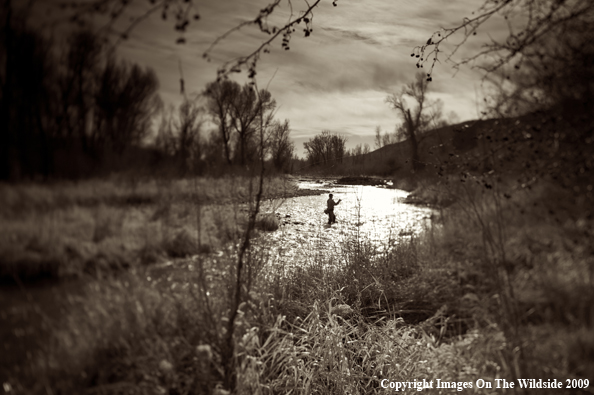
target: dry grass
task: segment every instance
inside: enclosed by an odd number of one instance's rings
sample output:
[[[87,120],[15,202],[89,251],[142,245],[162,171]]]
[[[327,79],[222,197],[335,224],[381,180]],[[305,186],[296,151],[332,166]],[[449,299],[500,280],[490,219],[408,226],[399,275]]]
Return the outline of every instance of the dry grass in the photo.
[[[0,184],[0,214],[8,217],[16,215],[42,212],[53,209],[67,208],[73,206],[90,207],[102,205],[109,206],[132,206],[158,204],[164,201],[187,202],[194,204],[223,204],[244,202],[255,195],[255,184],[253,178],[245,177],[228,176],[220,178],[199,178],[172,180],[158,179],[95,179],[76,182],[58,182],[51,184],[24,183],[16,185]],[[276,177],[266,179],[264,198],[279,198],[290,195],[295,189],[295,185],[287,178]]]
[[[177,258],[218,250],[241,234],[247,214],[240,209],[240,204],[255,196],[249,178],[229,178],[223,179],[203,179],[170,181],[124,182],[101,180],[43,186],[35,185],[0,186],[0,214],[3,224],[0,234],[0,279],[10,281],[17,275],[21,282],[43,278],[61,278],[143,264],[159,262],[168,257]],[[273,178],[266,181],[265,196],[281,197],[291,193],[295,186],[287,180]],[[278,229],[278,220],[269,216],[259,216],[258,229],[270,231]]]
[[[280,226],[280,222],[278,218],[275,213],[261,213],[256,220],[256,229],[269,232],[277,230]]]
[[[472,382],[480,379],[493,383],[493,389],[472,388],[474,393],[497,394],[494,379],[541,378],[589,378],[594,358],[593,317],[594,293],[590,226],[583,217],[558,224],[552,216],[545,217],[542,190],[497,200],[480,189],[454,190],[459,203],[441,212],[439,223],[420,237],[389,240],[380,249],[364,239],[347,239],[332,255],[319,251],[304,251],[305,266],[295,268],[267,267],[266,241],[253,242],[247,264],[253,275],[238,317],[233,342],[235,394],[297,393],[352,394],[386,393],[381,380],[397,381]],[[36,234],[18,245],[35,255],[57,250],[55,246],[79,236],[78,254],[83,257],[106,251],[116,251],[121,240],[140,249],[129,256],[187,256],[170,267],[141,266],[118,277],[90,281],[80,290],[57,299],[67,307],[57,320],[47,316],[47,341],[35,350],[22,371],[1,378],[17,393],[98,393],[133,393],[224,394],[225,368],[222,362],[222,347],[229,310],[229,294],[237,252],[232,243],[219,254],[194,255],[214,240],[231,240],[243,231],[245,218],[241,209],[198,211],[173,199],[175,203],[121,210],[114,206],[78,207],[55,210],[43,217],[39,231],[33,232],[27,219],[13,223],[13,234]],[[258,218],[261,229],[272,230],[276,223],[274,215],[264,214]],[[197,243],[197,217],[202,225],[201,242]],[[445,393],[449,390],[432,388],[423,393]]]

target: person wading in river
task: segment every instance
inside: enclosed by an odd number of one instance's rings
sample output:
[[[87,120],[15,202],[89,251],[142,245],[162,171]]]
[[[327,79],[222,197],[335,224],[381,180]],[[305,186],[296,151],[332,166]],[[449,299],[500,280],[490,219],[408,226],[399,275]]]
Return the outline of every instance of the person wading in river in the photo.
[[[328,214],[329,218],[328,223],[329,225],[336,222],[336,218],[334,214],[334,206],[338,205],[341,201],[341,199],[339,199],[336,203],[333,199],[333,194],[329,194],[329,198],[327,201],[327,206],[326,213]]]

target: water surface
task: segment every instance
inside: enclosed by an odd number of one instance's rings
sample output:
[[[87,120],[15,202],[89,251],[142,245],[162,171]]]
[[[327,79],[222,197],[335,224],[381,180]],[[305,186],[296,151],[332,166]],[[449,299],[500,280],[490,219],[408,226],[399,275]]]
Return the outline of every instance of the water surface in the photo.
[[[345,186],[328,183],[300,182],[298,187],[303,188],[330,191],[335,201],[342,200],[335,208],[337,223],[329,226],[328,217],[324,212],[328,196],[327,192],[321,195],[296,197],[266,203],[263,208],[263,212],[275,212],[282,224],[279,230],[266,234],[263,238],[274,253],[270,255],[275,260],[298,264],[320,251],[331,253],[339,250],[347,241],[368,239],[380,250],[389,243],[412,237],[430,225],[431,209],[400,202],[409,193],[402,190],[371,186]]]

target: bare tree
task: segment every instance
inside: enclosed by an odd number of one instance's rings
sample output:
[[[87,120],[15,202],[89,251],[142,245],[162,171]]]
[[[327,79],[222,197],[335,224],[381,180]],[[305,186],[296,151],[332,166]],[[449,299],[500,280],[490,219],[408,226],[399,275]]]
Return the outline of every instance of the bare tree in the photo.
[[[231,149],[231,135],[234,122],[233,115],[234,100],[239,94],[241,88],[238,83],[227,80],[209,83],[205,89],[204,94],[207,99],[207,110],[217,125],[219,130],[225,158],[230,166],[232,162]]]
[[[380,126],[376,126],[375,133],[374,141],[375,149],[379,149],[383,147],[384,144],[383,143],[381,132],[381,128]]]
[[[497,92],[491,95],[489,105],[485,112],[492,116],[517,116],[547,108],[551,108],[565,103],[565,107],[575,114],[591,114],[591,104],[594,98],[594,45],[592,40],[594,33],[592,26],[594,16],[565,23],[561,35],[557,29],[544,34],[541,40],[525,48],[521,57],[513,67],[502,68],[498,73],[493,73],[488,79],[491,87]]]
[[[68,46],[63,60],[65,67],[59,79],[59,90],[61,110],[57,118],[59,132],[66,138],[76,138],[81,142],[83,149],[88,150],[91,144],[90,139],[91,135],[89,119],[92,113],[94,98],[97,87],[98,76],[100,72],[102,45],[96,36],[88,30],[80,30],[73,33],[68,39]]]
[[[175,155],[176,147],[175,141],[175,137],[173,131],[173,114],[175,110],[174,106],[170,105],[169,107],[162,110],[159,124],[156,137],[155,142],[156,147],[162,152],[168,155]]]
[[[346,145],[347,138],[336,133],[333,133],[328,130],[324,130],[321,134],[317,135],[312,139],[304,143],[304,148],[306,149],[308,161],[313,165],[334,165],[337,163],[341,163],[346,153],[345,145]]]
[[[382,136],[382,146],[386,146],[392,144],[396,142],[394,136],[390,134],[386,131]]]
[[[407,132],[406,127],[404,122],[400,122],[402,123],[398,123],[395,125],[394,134],[394,139],[398,142],[406,140],[407,136]]]
[[[370,153],[371,150],[369,144],[365,143],[363,146],[362,152],[364,156],[365,155],[369,153]]]
[[[100,76],[98,76],[98,89],[95,95],[95,103],[97,108],[94,114],[94,123],[91,138],[95,147],[104,147],[117,133],[117,120],[119,109],[119,95],[121,94],[125,70],[119,66],[114,58],[109,58]]]
[[[330,139],[330,143],[332,155],[333,160],[337,163],[342,163],[344,155],[347,153],[345,147],[347,139],[346,137],[338,134],[333,134]]]
[[[422,167],[419,158],[418,147],[420,138],[420,134],[435,122],[436,118],[441,116],[441,111],[435,111],[435,102],[430,101],[427,96],[428,85],[428,81],[422,73],[417,73],[414,81],[403,87],[400,93],[391,95],[386,98],[386,102],[391,105],[393,109],[397,111],[399,115],[404,121],[403,125],[407,140],[409,141],[412,168],[413,172],[418,170]],[[412,101],[411,105],[408,101]]]
[[[118,64],[114,59],[110,59],[99,77],[99,87],[95,96],[96,107],[95,112],[94,130],[90,133],[98,148],[110,148],[120,153],[130,146],[139,144],[148,133],[151,119],[161,107],[161,101],[158,95],[158,81],[153,69],[143,69],[137,65],[130,66],[124,63]]]
[[[388,145],[392,144],[396,142],[396,138],[392,135],[386,131],[382,134],[380,126],[377,126],[375,135],[374,139],[374,143],[375,147],[376,150]]]
[[[490,76],[491,87],[497,88],[485,112],[487,116],[514,119],[514,125],[503,129],[505,143],[502,148],[512,157],[521,150],[525,177],[531,179],[547,178],[567,188],[573,188],[575,192],[581,191],[592,202],[592,194],[584,193],[583,185],[591,180],[594,167],[591,144],[594,118],[594,31],[592,23],[594,15],[582,16],[543,34],[542,39],[525,48],[518,63]]]
[[[357,164],[362,163],[363,158],[362,156],[363,152],[363,148],[362,144],[357,144],[356,146],[349,151],[349,155],[352,164]]]
[[[441,99],[435,99],[437,100],[430,101],[426,107],[426,113],[424,116],[424,128],[423,132],[430,130],[437,129],[446,126],[448,123],[443,114],[443,108],[444,104]]]
[[[214,129],[208,135],[202,142],[202,148],[204,164],[210,173],[214,175],[221,174],[224,169],[224,164],[227,163],[225,156],[221,135],[218,130]]]
[[[42,38],[42,34],[28,27],[25,19],[31,8],[20,5],[17,12],[11,1],[4,1],[1,8],[4,24],[0,37],[5,45],[0,50],[1,109],[0,114],[1,127],[0,178],[19,178],[24,176],[55,175],[83,176],[97,170],[105,144],[109,142],[110,148],[120,152],[130,145],[139,143],[149,130],[149,123],[160,103],[157,93],[158,82],[154,72],[135,66],[125,66],[112,60],[105,62],[103,41],[89,30],[75,30],[65,38],[63,49],[58,49],[56,42]]]
[[[177,163],[179,174],[184,175],[191,171],[200,172],[202,169],[205,140],[201,135],[204,122],[204,109],[198,105],[195,100],[186,99],[180,105],[176,112],[172,106],[169,110],[164,110],[159,127],[156,144],[160,149],[173,157]]]
[[[196,168],[200,163],[202,152],[202,146],[200,132],[202,128],[203,121],[202,116],[202,109],[194,102],[186,99],[179,107],[177,130],[177,157],[183,173],[185,173],[193,167]]]
[[[276,170],[281,171],[285,171],[287,170],[294,152],[294,143],[289,139],[290,129],[289,121],[285,120],[283,123],[276,121],[270,129],[269,146],[269,150],[272,158],[272,162]]]
[[[312,166],[321,165],[326,165],[329,159],[327,156],[327,151],[326,147],[325,140],[319,136],[316,136],[303,144],[306,151],[307,159]]]
[[[263,90],[257,94],[252,86],[245,84],[236,97],[232,98],[231,113],[232,121],[232,125],[237,134],[237,148],[235,151],[237,157],[236,161],[242,166],[252,161],[256,153],[256,149],[257,144],[254,140],[260,121],[260,117],[264,120],[268,119],[273,112],[276,106],[276,102],[272,99],[270,92]],[[263,123],[267,124],[268,120]]]
[[[49,139],[56,131],[53,114],[55,102],[55,89],[54,80],[57,72],[51,50],[51,42],[25,25],[22,15],[13,12],[10,1],[4,1],[2,5],[1,13],[3,28],[0,32],[0,64],[0,136],[0,178],[5,179],[33,176],[40,173],[47,176],[50,169],[51,156]]]
[[[122,93],[118,102],[120,106],[120,118],[118,122],[120,129],[117,137],[114,141],[115,146],[121,150],[130,145],[139,144],[149,131],[149,125],[153,116],[161,108],[161,101],[158,95],[158,80],[154,71],[148,67],[144,69],[134,63],[133,65],[126,67],[127,73]]]
[[[255,133],[255,121],[258,117],[258,113],[257,109],[258,105],[256,95],[252,87],[248,85],[244,85],[236,96],[232,98],[231,109],[232,125],[237,134],[235,154],[235,161],[244,167],[248,159],[250,141]]]

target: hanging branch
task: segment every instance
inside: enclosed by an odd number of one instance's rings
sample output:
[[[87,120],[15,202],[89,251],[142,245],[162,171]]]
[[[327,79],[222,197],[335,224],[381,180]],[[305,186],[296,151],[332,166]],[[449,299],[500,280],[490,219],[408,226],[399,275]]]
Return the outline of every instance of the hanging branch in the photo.
[[[288,22],[283,26],[279,28],[275,26],[271,28],[268,25],[267,19],[281,3],[281,0],[276,0],[261,10],[257,17],[252,20],[243,22],[229,30],[217,38],[203,54],[203,58],[210,60],[210,54],[215,47],[223,40],[230,36],[234,32],[239,31],[242,27],[255,24],[259,27],[260,31],[271,36],[264,41],[254,50],[249,54],[224,63],[217,71],[218,80],[225,78],[231,73],[237,73],[241,72],[242,68],[247,65],[248,69],[248,77],[251,79],[255,77],[257,64],[261,53],[269,53],[269,47],[279,36],[283,35],[282,46],[283,49],[288,50],[292,34],[296,31],[294,27],[304,21],[305,25],[304,32],[305,37],[309,37],[313,29],[312,25],[314,8],[318,6],[322,0],[317,0],[311,4],[307,3],[307,9],[301,13],[300,17],[294,17],[292,2],[288,1],[291,11]],[[335,0],[332,4],[336,5]]]
[[[431,81],[435,64],[440,61],[441,45],[457,33],[462,33],[462,39],[446,57],[446,61],[453,62],[453,67],[458,68],[463,65],[474,63],[481,59],[485,59],[492,55],[495,60],[483,65],[474,66],[490,74],[513,62],[518,55],[524,56],[525,50],[537,43],[552,30],[562,28],[571,22],[586,17],[592,18],[594,11],[594,3],[587,0],[581,0],[570,2],[564,0],[544,1],[537,2],[526,0],[486,0],[482,6],[474,13],[474,18],[464,18],[461,24],[452,28],[443,28],[433,33],[426,43],[414,48],[411,57],[417,58],[416,67],[421,68],[429,64],[427,79]],[[503,43],[491,38],[491,42],[484,45],[480,51],[459,61],[453,61],[453,57],[467,42],[472,36],[476,36],[479,28],[486,22],[496,16],[502,16],[507,23],[508,33]],[[516,23],[515,29],[511,19],[515,13],[525,17],[522,23]]]
[[[528,0],[484,0],[481,6],[469,17],[464,18],[460,24],[450,28],[442,28],[434,32],[424,44],[414,47],[411,56],[416,58],[416,66],[420,68],[428,66],[427,79],[431,82],[434,67],[442,59],[442,45],[449,39],[461,34],[462,38],[446,56],[445,61],[452,62],[455,69],[468,64],[491,73],[524,56],[526,49],[536,44],[547,34],[556,29],[562,34],[564,27],[573,22],[584,18],[590,22],[594,13],[594,2],[587,0],[544,0],[540,1]],[[210,61],[213,50],[234,33],[247,26],[257,25],[260,31],[270,36],[248,54],[228,61],[217,69],[218,80],[226,78],[232,73],[238,73],[247,67],[249,79],[256,75],[257,64],[262,53],[268,53],[273,42],[282,36],[282,49],[289,50],[292,36],[296,31],[296,25],[304,23],[304,36],[309,37],[313,31],[314,9],[320,5],[323,0],[308,1],[304,0],[305,8],[295,15],[293,0],[285,0],[291,13],[284,25],[269,27],[268,18],[278,10],[284,0],[274,0],[260,11],[253,19],[242,22],[216,38],[201,56]],[[162,19],[167,20],[169,14],[173,12],[175,16],[175,30],[181,33],[185,32],[191,21],[190,13],[194,8],[194,0],[147,0],[151,5],[150,9],[139,16],[132,18],[130,23],[124,31],[118,33],[119,41],[126,39],[134,28],[152,14],[160,10]],[[74,10],[72,21],[81,21],[83,14],[98,14],[107,16],[110,20],[105,28],[111,32],[114,21],[122,16],[132,0],[95,0],[83,3],[72,1],[61,3],[61,7]],[[454,62],[453,58],[472,36],[476,36],[480,27],[497,15],[507,22],[508,32],[505,40],[499,41],[492,39],[477,52]],[[478,65],[474,65],[479,59],[487,60],[492,55],[494,60]],[[181,44],[186,42],[184,37],[179,37],[175,42]],[[196,21],[200,19],[200,15],[196,12],[192,18]],[[332,4],[337,7],[337,0],[333,0]]]

